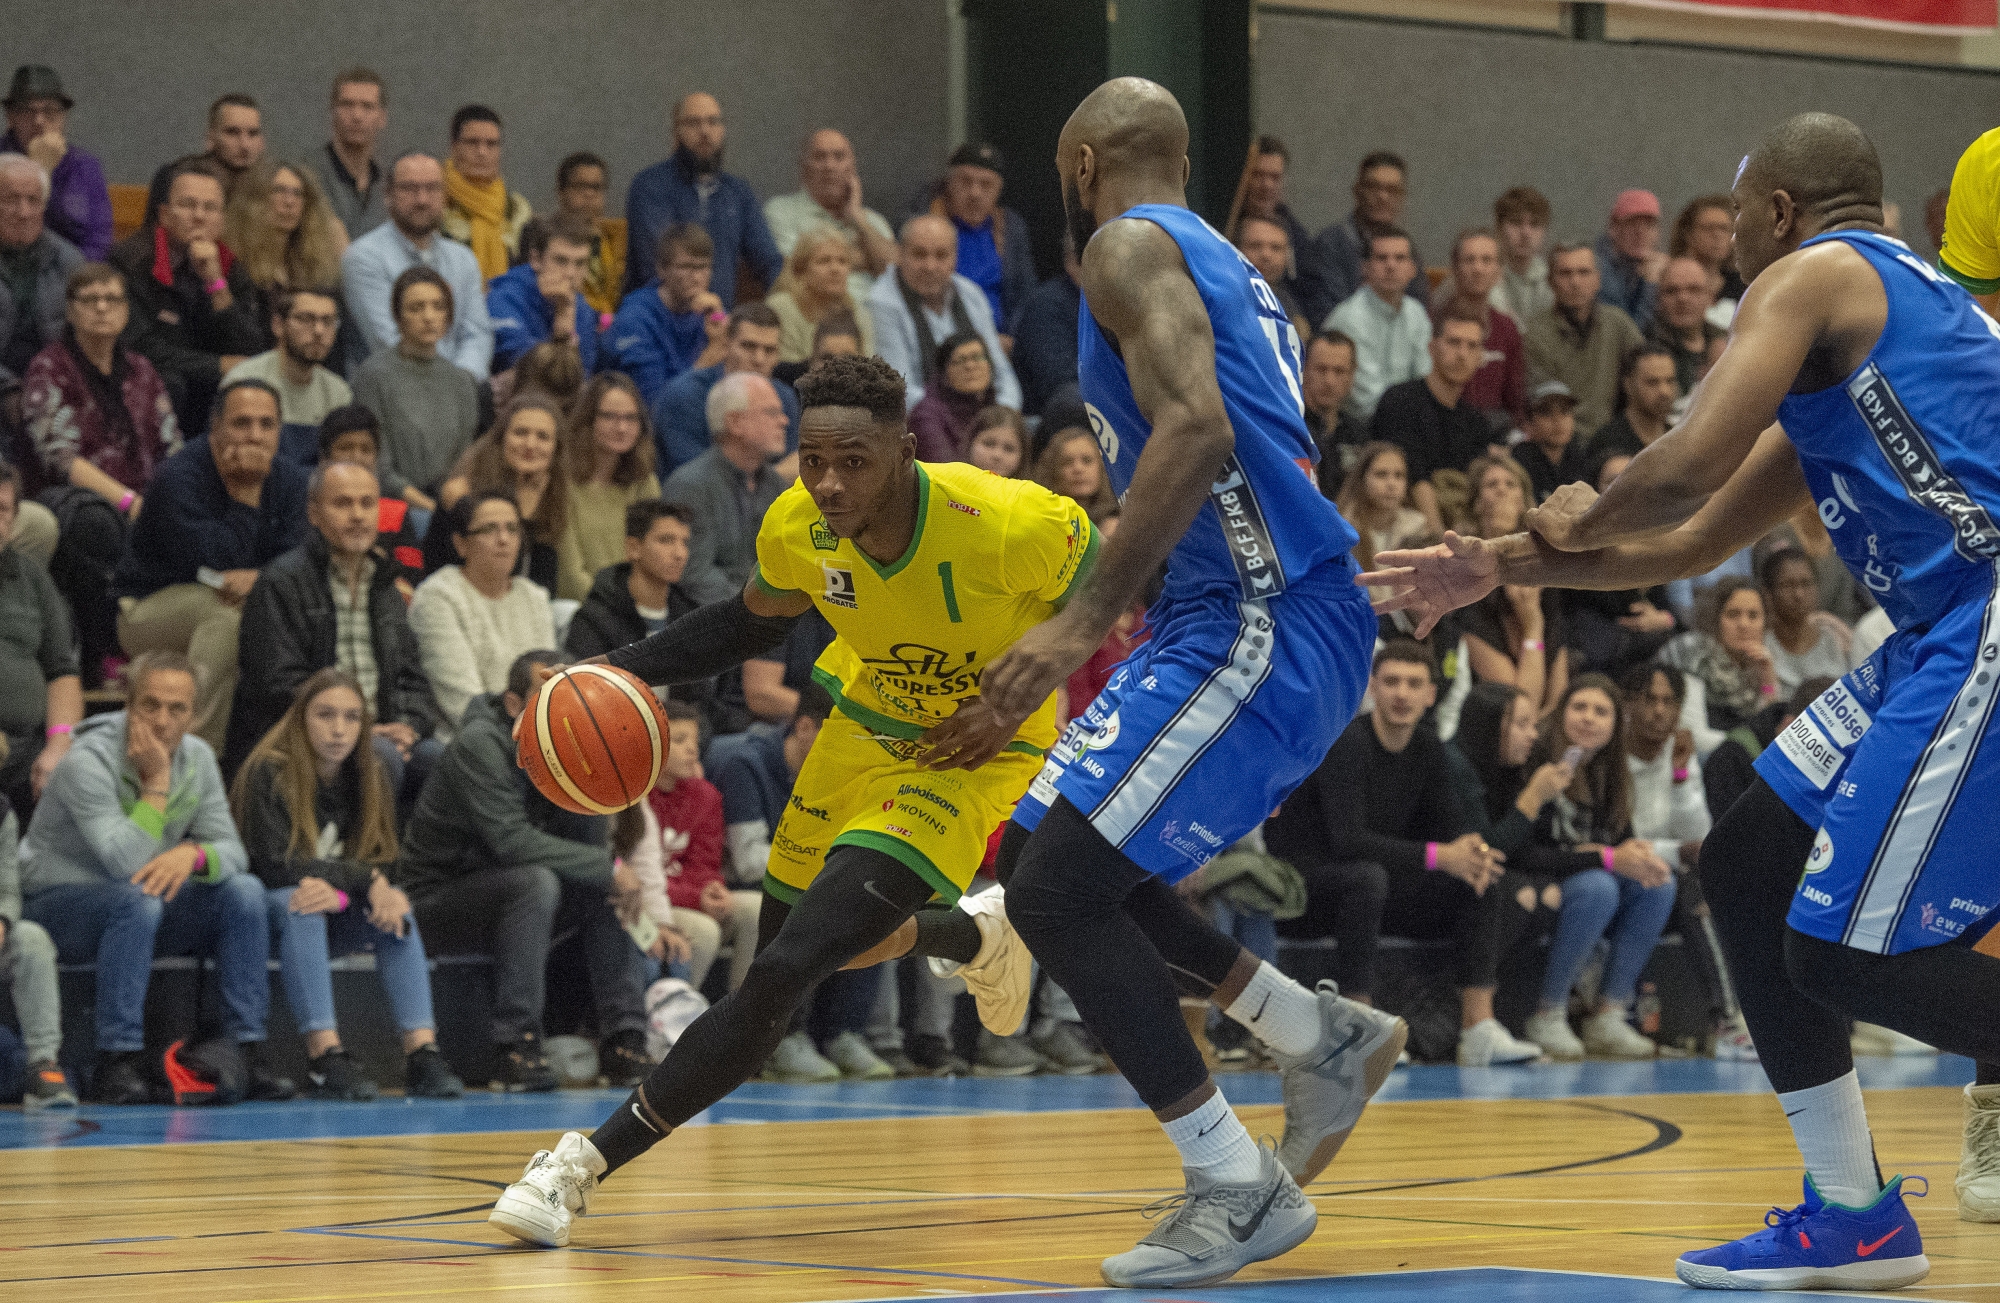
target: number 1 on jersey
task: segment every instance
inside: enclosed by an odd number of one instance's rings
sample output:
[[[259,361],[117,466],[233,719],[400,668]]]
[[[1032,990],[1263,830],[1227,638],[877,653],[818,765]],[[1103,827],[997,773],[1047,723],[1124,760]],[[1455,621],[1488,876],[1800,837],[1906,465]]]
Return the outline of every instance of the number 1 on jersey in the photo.
[[[952,562],[946,561],[939,564],[938,571],[947,613],[951,622],[955,623],[962,622],[952,577]]]

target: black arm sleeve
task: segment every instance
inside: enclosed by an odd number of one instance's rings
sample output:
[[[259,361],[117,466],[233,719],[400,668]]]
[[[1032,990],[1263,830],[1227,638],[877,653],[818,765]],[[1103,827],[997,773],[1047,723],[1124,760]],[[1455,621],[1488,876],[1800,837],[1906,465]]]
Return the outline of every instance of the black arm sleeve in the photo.
[[[610,652],[605,659],[610,665],[630,671],[654,686],[675,686],[703,681],[783,643],[798,617],[767,617],[752,613],[739,593],[724,601],[705,605],[666,626],[658,633]]]

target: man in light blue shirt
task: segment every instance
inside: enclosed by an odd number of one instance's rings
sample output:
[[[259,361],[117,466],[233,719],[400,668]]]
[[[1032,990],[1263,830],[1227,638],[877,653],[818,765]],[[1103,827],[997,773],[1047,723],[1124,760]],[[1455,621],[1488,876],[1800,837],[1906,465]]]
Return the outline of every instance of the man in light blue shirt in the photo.
[[[1355,342],[1355,372],[1353,387],[1344,410],[1362,420],[1370,419],[1382,394],[1393,385],[1425,376],[1430,370],[1431,321],[1420,302],[1404,292],[1416,273],[1412,241],[1406,232],[1390,226],[1370,234],[1362,267],[1364,285],[1329,313],[1322,329],[1339,331]]]
[[[902,375],[907,385],[906,404],[914,408],[936,368],[936,344],[961,331],[974,331],[984,341],[994,374],[995,402],[1018,411],[1021,405],[1020,383],[1000,343],[988,297],[978,284],[955,272],[958,236],[952,223],[941,217],[920,214],[903,224],[897,263],[881,275],[868,295],[879,355]]]
[[[342,259],[343,296],[372,353],[394,347],[400,337],[391,309],[391,291],[397,275],[419,262],[439,272],[451,288],[454,308],[451,329],[438,346],[438,354],[482,380],[488,376],[494,349],[494,334],[485,304],[485,283],[475,256],[468,247],[438,234],[444,207],[443,173],[436,159],[417,152],[397,158],[388,171],[387,195],[390,220],[351,243]]]

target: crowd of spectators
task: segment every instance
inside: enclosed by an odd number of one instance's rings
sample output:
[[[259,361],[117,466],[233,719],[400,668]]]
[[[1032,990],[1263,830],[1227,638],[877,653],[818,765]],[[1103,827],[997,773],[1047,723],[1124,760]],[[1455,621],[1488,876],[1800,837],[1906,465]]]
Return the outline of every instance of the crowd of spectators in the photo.
[[[784,647],[669,701],[673,758],[648,801],[614,821],[570,815],[541,798],[514,768],[511,732],[537,666],[599,654],[744,587],[762,514],[797,476],[798,376],[828,355],[877,354],[905,376],[919,456],[1039,480],[1114,529],[1119,507],[1075,380],[1081,273],[1075,248],[1042,280],[997,148],[966,143],[892,221],[864,200],[862,159],[836,129],[804,138],[797,191],[764,199],[724,167],[724,104],[698,91],[671,106],[672,153],[628,180],[624,219],[608,216],[612,169],[588,150],[563,158],[542,216],[507,169],[502,115],[473,103],[439,125],[443,153],[377,154],[391,89],[362,67],[334,78],[325,148],[299,161],[269,158],[257,101],[231,92],[211,106],[201,150],[159,167],[138,229],[117,239],[103,168],[63,132],[70,101],[54,69],[24,66],[9,85],[0,174],[0,968],[27,1043],[29,1104],[73,1102],[53,1009],[57,963],[97,966],[95,1098],[149,1098],[142,1011],[153,956],[213,955],[251,1096],[289,1094],[262,1054],[273,952],[317,1095],[363,1099],[376,1089],[339,1040],[328,960],[372,951],[418,1095],[462,1088],[437,1049],[426,956],[462,951],[492,958],[494,1081],[513,1090],[554,1087],[542,1042],[550,965],[573,964],[606,1079],[633,1083],[648,1067],[645,989],[660,974],[733,985],[750,959],[764,853],[827,701],[810,674],[831,630],[808,618]],[[1418,640],[1385,616],[1370,705],[1257,839],[1189,887],[1248,944],[1331,941],[1344,993],[1370,999],[1383,935],[1429,943],[1459,997],[1461,1063],[1654,1052],[1631,1018],[1638,981],[1664,928],[1699,938],[1704,763],[1736,776],[1809,694],[1881,641],[1887,620],[1835,560],[1817,518],[1802,518],[1702,578],[1639,593],[1501,589]],[[1602,216],[1557,215],[1532,185],[1513,187],[1431,267],[1402,223],[1422,197],[1394,152],[1361,159],[1350,213],[1315,233],[1285,201],[1286,147],[1259,137],[1224,228],[1297,327],[1297,378],[1323,490],[1360,529],[1359,561],[1456,532],[1498,537],[1566,482],[1606,484],[1667,428],[1720,351],[1742,282],[1731,267],[1726,196],[1687,204],[1662,251],[1659,199],[1627,189]],[[949,1041],[952,985],[921,968],[839,975],[823,984],[769,1068],[787,1081],[928,1071],[1092,1070],[1099,1062],[1058,990],[1028,1032],[960,1060]],[[1503,962],[1528,939],[1548,951],[1533,1014],[1511,1030],[1494,1013]],[[1136,610],[1064,696],[1076,712],[1146,628]],[[1713,950],[1704,950],[1716,1045],[1747,1053]]]

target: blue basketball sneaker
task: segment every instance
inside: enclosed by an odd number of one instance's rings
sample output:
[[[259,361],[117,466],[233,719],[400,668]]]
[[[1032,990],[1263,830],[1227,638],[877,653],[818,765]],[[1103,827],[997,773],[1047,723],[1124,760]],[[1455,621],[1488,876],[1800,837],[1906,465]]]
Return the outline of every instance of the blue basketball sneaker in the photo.
[[[1677,1260],[1676,1272],[1681,1282],[1698,1288],[1739,1290],[1832,1289],[1888,1289],[1910,1285],[1929,1273],[1918,1227],[1904,1203],[1902,1187],[1906,1179],[1924,1181],[1923,1195],[1929,1189],[1924,1178],[1894,1177],[1870,1207],[1855,1208],[1823,1200],[1808,1173],[1804,1183],[1804,1203],[1790,1210],[1774,1208],[1766,1214],[1766,1229],[1715,1248],[1686,1253]]]

